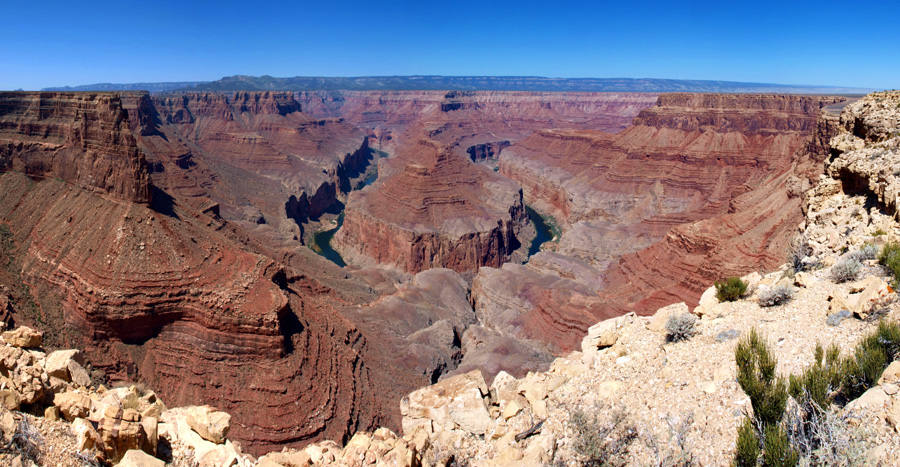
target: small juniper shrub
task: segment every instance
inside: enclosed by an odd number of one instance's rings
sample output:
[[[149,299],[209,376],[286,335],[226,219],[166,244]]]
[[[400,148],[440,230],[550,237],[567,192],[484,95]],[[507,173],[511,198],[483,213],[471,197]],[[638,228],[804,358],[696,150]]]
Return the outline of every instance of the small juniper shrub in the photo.
[[[715,283],[717,299],[721,302],[730,301],[736,301],[742,297],[747,291],[747,284],[737,277],[730,277],[723,281],[716,281]]]
[[[755,329],[751,329],[748,335],[739,341],[735,349],[738,383],[750,399],[752,410],[752,419],[748,418],[739,430],[734,462],[735,466],[756,466],[761,452],[764,462],[774,462],[766,465],[795,465],[786,463],[795,457],[786,440],[786,436],[779,425],[783,417],[788,397],[788,383],[784,378],[775,376],[777,361],[764,340]],[[751,447],[755,439],[757,445],[755,449]]]
[[[779,422],[783,414],[788,395],[787,388],[787,381],[783,378],[776,377],[775,371],[777,360],[772,353],[763,339],[755,329],[751,329],[748,335],[737,344],[735,351],[738,383],[750,399],[755,421],[760,425],[771,425]]]
[[[759,294],[758,303],[761,307],[770,307],[787,303],[792,299],[794,291],[792,287],[780,285],[782,286],[775,286],[764,291]]]
[[[845,257],[832,266],[831,273],[831,277],[834,282],[839,283],[856,280],[860,273],[862,266],[859,261],[851,257]]]
[[[733,466],[756,466],[761,459],[763,466],[821,465],[826,466],[858,465],[864,454],[865,437],[855,433],[832,407],[845,405],[873,387],[889,362],[900,357],[900,325],[882,321],[874,332],[859,342],[852,355],[842,357],[839,347],[833,344],[826,350],[820,345],[816,346],[813,364],[800,374],[790,376],[788,384],[775,376],[776,361],[765,343],[755,330],[739,342],[735,350],[739,384],[750,399],[753,412],[739,429]]]
[[[797,465],[799,461],[799,454],[795,448],[791,445],[787,434],[783,428],[777,424],[765,426],[764,435],[764,439],[763,466],[770,467],[793,467]]]
[[[900,244],[893,242],[885,244],[878,256],[879,264],[887,268],[893,276],[893,283],[896,287],[900,281]]]
[[[745,417],[743,423],[738,429],[736,448],[733,464],[736,467],[757,467],[760,454],[760,441],[758,435],[758,431],[750,417]]]
[[[672,343],[690,339],[697,333],[696,327],[697,317],[690,313],[682,313],[670,315],[665,325],[666,335],[666,342]]]

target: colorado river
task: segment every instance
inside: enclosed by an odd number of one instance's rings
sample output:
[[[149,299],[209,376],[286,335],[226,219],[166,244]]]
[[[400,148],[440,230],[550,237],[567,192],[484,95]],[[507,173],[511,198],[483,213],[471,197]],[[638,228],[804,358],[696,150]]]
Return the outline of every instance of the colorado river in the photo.
[[[535,227],[536,231],[536,235],[529,248],[528,254],[528,258],[541,251],[541,247],[545,242],[554,241],[558,238],[558,233],[552,221],[542,216],[529,206],[525,205],[525,210]]]

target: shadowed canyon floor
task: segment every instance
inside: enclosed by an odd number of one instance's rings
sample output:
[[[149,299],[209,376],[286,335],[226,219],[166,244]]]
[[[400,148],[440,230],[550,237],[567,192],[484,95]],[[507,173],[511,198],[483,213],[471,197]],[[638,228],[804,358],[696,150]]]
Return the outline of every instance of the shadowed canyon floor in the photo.
[[[173,404],[210,402],[235,416],[233,435],[252,452],[328,438],[343,441],[359,429],[400,426],[399,399],[415,388],[479,368],[490,378],[502,369],[517,376],[547,367],[555,356],[574,350],[589,325],[631,311],[647,314],[676,301],[694,305],[713,279],[777,267],[803,215],[803,195],[821,173],[838,117],[820,112],[840,98],[758,95],[585,93],[339,91],[331,92],[244,92],[149,95],[145,93],[1,93],[0,103],[0,222],[10,233],[2,279],[15,305],[11,320],[46,329],[49,342],[85,348],[100,378],[147,381]],[[349,265],[342,268],[302,244],[337,225],[330,244]],[[535,232],[529,209],[549,220]],[[533,237],[557,237],[535,249]]]

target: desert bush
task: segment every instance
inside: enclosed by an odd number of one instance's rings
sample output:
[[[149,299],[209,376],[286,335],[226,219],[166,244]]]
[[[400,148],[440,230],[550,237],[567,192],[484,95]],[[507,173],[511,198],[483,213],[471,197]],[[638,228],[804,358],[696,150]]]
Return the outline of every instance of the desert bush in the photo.
[[[765,342],[755,329],[751,329],[748,335],[736,344],[735,355],[737,370],[737,380],[742,389],[750,399],[754,418],[758,425],[771,425],[779,422],[784,412],[788,394],[787,380],[775,376],[777,361]]]
[[[790,444],[794,447],[799,455],[799,466],[804,467],[812,466],[831,467],[863,467],[866,463],[866,456],[869,448],[864,431],[850,423],[851,414],[842,414],[832,409],[813,406],[813,410],[809,410],[803,403],[798,403],[791,400],[787,411],[785,424]]]
[[[672,343],[690,339],[697,332],[696,327],[697,317],[690,313],[683,313],[670,315],[665,325],[666,335],[666,341]]]
[[[594,467],[619,467],[627,465],[627,457],[630,447],[638,438],[638,432],[635,426],[628,418],[624,410],[620,409],[613,410],[608,419],[601,419],[599,415],[610,413],[607,406],[597,405],[589,413],[579,408],[572,412],[569,422],[569,427],[574,434],[572,448],[575,453],[582,457],[582,465]]]
[[[882,321],[876,330],[857,344],[853,354],[842,362],[842,369],[843,383],[841,389],[841,394],[845,401],[853,400],[870,388],[874,386],[884,370],[890,362],[900,357],[900,324]]]
[[[861,247],[848,255],[848,257],[856,260],[860,262],[868,260],[872,260],[877,258],[879,254],[879,250],[878,246],[870,243],[866,243]]]
[[[22,416],[21,420],[19,420],[15,431],[12,436],[10,450],[12,452],[21,454],[24,460],[30,460],[39,465],[43,465],[41,462],[41,448],[44,446],[45,442],[39,431],[30,422],[27,416]]]
[[[858,260],[850,257],[845,257],[832,266],[831,273],[831,277],[834,282],[838,283],[856,280],[860,273],[862,266]]]
[[[738,429],[736,448],[733,463],[734,467],[757,467],[760,453],[760,441],[757,434],[757,430],[750,417],[745,417],[743,423]]]
[[[667,417],[667,422],[669,434],[668,447],[662,446],[651,429],[643,430],[643,439],[652,456],[652,467],[692,467],[697,465],[691,446],[688,441],[688,433],[693,423],[693,415],[683,416],[680,421],[673,417]]]
[[[788,262],[794,273],[810,269],[814,264],[810,262],[804,262],[805,259],[813,254],[813,250],[808,241],[807,237],[805,235],[801,235],[793,239],[788,249]]]
[[[792,287],[782,285],[773,287],[760,293],[758,300],[759,305],[762,307],[769,307],[783,304],[788,302],[792,299],[794,291]]]
[[[893,242],[885,244],[878,256],[878,262],[889,270],[893,277],[893,282],[895,286],[900,282],[900,244]]]
[[[886,233],[883,229],[879,228],[874,231],[873,236],[881,236],[886,235]]]
[[[881,322],[875,331],[860,341],[851,355],[842,358],[839,347],[833,344],[826,350],[820,345],[816,346],[813,364],[799,375],[790,376],[786,391],[790,398],[783,397],[783,379],[775,379],[774,372],[776,363],[765,343],[754,330],[735,348],[739,384],[750,398],[753,411],[752,418],[748,415],[739,430],[733,464],[737,466],[755,466],[760,459],[763,466],[772,465],[786,466],[801,465],[849,466],[861,465],[866,453],[865,438],[854,431],[833,408],[850,402],[875,384],[889,362],[900,357],[900,324]]]
[[[735,301],[741,298],[747,291],[747,284],[743,282],[740,278],[734,277],[730,277],[723,281],[716,281],[715,283],[717,299],[721,302],[730,301]]]
[[[775,424],[767,426],[764,431],[764,435],[763,466],[770,467],[792,467],[797,465],[799,461],[799,454],[795,448],[791,444],[787,434],[780,425]]]

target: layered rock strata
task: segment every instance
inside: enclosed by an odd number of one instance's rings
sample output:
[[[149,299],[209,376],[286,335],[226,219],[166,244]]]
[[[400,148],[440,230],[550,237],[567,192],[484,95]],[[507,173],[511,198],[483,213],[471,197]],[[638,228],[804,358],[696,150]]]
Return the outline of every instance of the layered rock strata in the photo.
[[[656,100],[656,94],[638,93],[601,93],[454,91],[324,91],[297,93],[297,98],[307,113],[319,117],[343,117],[350,123],[369,130],[377,137],[380,147],[392,151],[400,139],[400,145],[425,135],[449,146],[457,146],[456,153],[466,155],[465,150],[472,146],[496,141],[521,139],[539,128],[579,128],[615,132],[627,127],[640,110],[651,106]],[[423,127],[423,131],[405,135],[409,129],[418,126]]]
[[[519,188],[513,183],[452,153],[437,142],[421,139],[417,143],[404,146],[399,157],[383,161],[380,165],[380,173],[394,174],[372,186],[351,194],[347,203],[343,225],[333,239],[333,244],[346,260],[359,265],[388,264],[413,274],[430,268],[445,267],[459,272],[474,271],[483,266],[500,266],[529,239],[521,235],[528,224]]]
[[[146,182],[147,169],[129,126],[134,124],[142,151],[149,148],[146,142],[164,140],[155,130],[145,131],[149,119],[131,117],[114,94],[89,95],[54,101],[52,123],[20,106],[15,115],[5,114],[4,121],[17,121],[12,147],[29,146],[31,150],[13,153],[11,167],[42,153],[33,148],[47,147],[49,156],[65,155],[78,163],[109,160],[95,155],[133,153],[139,163],[107,179],[104,190],[85,181],[85,173],[60,171],[52,163],[32,165],[28,177],[17,170],[0,175],[0,222],[4,227],[4,279],[27,283],[16,321],[46,326],[54,341],[84,348],[96,368],[115,381],[140,379],[159,388],[170,401],[203,400],[231,411],[237,422],[231,434],[252,452],[268,446],[304,443],[325,437],[340,439],[358,429],[380,423],[398,426],[398,416],[392,408],[398,394],[420,384],[413,374],[398,372],[389,378],[379,358],[370,358],[366,339],[355,326],[336,313],[330,289],[258,253],[265,250],[255,240],[219,219],[216,209],[196,210],[154,187],[152,203],[134,195],[135,180]],[[85,100],[103,102],[120,110],[85,120],[80,112]],[[80,146],[72,146],[80,135],[98,135],[109,126],[108,118],[115,122],[119,137],[90,137]],[[40,129],[41,138],[57,138],[55,129],[76,128],[66,139],[38,142],[24,128]],[[135,95],[131,109],[147,109],[146,95]],[[94,179],[111,171],[99,161]],[[269,106],[272,112],[290,112],[292,107]],[[253,102],[240,104],[252,110]]]
[[[195,209],[203,210],[215,205],[223,218],[252,231],[255,237],[279,248],[291,248],[304,239],[304,227],[309,220],[336,209],[343,192],[349,191],[351,180],[365,171],[372,159],[365,133],[339,119],[315,119],[305,114],[290,93],[240,92],[227,94],[192,93],[173,95],[150,96],[144,93],[122,94],[123,105],[128,112],[129,126],[148,161],[147,165],[154,189],[161,192],[159,204],[170,204],[173,197]]]
[[[833,98],[786,96],[677,94],[660,96],[657,106],[641,111],[631,127],[615,135],[581,130],[550,130],[538,132],[501,152],[500,173],[522,184],[526,202],[557,219],[564,231],[553,251],[569,259],[550,258],[529,263],[523,270],[507,264],[502,271],[482,270],[476,281],[474,299],[479,315],[508,316],[490,325],[513,329],[524,338],[543,334],[542,340],[565,351],[574,348],[571,336],[583,333],[590,322],[632,311],[647,313],[672,302],[683,301],[694,307],[706,284],[726,276],[771,268],[783,261],[787,244],[802,219],[802,194],[821,171],[822,154],[809,153],[832,127],[816,124],[822,107],[840,100]],[[552,302],[561,281],[573,283],[563,288],[584,296],[576,311],[542,304]],[[509,284],[533,283],[524,301],[521,293]],[[507,303],[518,303],[519,313],[506,313]]]
[[[147,203],[150,197],[146,164],[129,127],[128,116],[118,95],[105,93],[81,93],[47,92],[40,93],[8,92],[0,94],[0,171],[15,170],[36,178],[58,178],[88,189],[132,202]]]

